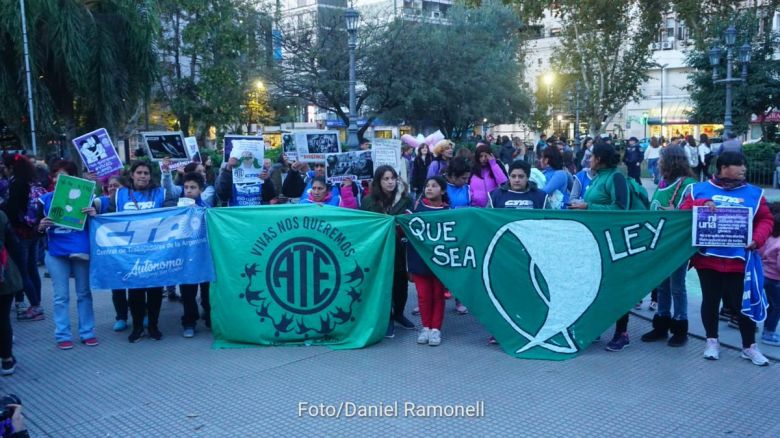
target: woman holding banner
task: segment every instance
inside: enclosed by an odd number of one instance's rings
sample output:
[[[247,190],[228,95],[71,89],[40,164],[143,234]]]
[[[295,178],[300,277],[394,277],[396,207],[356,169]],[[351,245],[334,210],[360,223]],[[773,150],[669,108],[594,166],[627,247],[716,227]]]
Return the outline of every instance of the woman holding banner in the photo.
[[[70,276],[74,277],[77,300],[79,337],[82,343],[88,346],[98,346],[98,341],[94,333],[95,325],[93,302],[90,288],[89,269],[90,239],[87,226],[81,231],[57,226],[49,217],[54,192],[49,192],[39,198],[42,208],[38,231],[47,235],[48,246],[45,257],[45,263],[51,277],[54,298],[53,313],[55,328],[55,338],[58,349],[65,350],[73,348],[69,309],[70,293]],[[55,187],[59,177],[64,174],[77,177],[77,167],[75,163],[63,160],[52,165],[52,176]],[[96,209],[92,205],[81,211],[91,216],[96,215]]]
[[[412,209],[413,201],[406,193],[403,182],[399,182],[398,174],[392,166],[382,165],[376,169],[371,185],[370,194],[363,201],[361,208],[368,211],[396,216]],[[392,293],[392,307],[391,316],[385,337],[391,338],[395,336],[394,322],[406,329],[413,330],[417,327],[403,315],[408,296],[407,276],[405,250],[402,243],[400,234],[396,234],[396,244]]]
[[[301,204],[317,204],[321,205],[325,204],[335,206],[354,209],[358,209],[358,204],[353,190],[355,186],[350,178],[344,179],[337,190],[331,190],[330,186],[328,185],[324,176],[316,176],[312,179],[310,191],[298,202]],[[337,193],[336,197],[333,193]]]
[[[685,281],[688,265],[687,261],[657,287],[657,298],[658,306],[652,322],[653,330],[640,337],[643,342],[666,340],[671,330],[672,336],[668,341],[668,346],[679,347],[685,345],[688,339],[687,294]],[[697,182],[691,169],[685,151],[679,146],[670,146],[660,151],[659,168],[661,179],[651,201],[651,210],[675,210],[679,208],[693,184]]]
[[[701,247],[690,261],[697,272],[701,283],[702,295],[701,315],[707,338],[703,355],[705,359],[714,360],[719,359],[718,323],[718,312],[721,299],[729,307],[737,312],[738,324],[743,347],[741,357],[759,366],[768,365],[769,361],[758,349],[755,340],[756,322],[742,312],[746,270],[750,270],[752,275],[764,276],[759,264],[753,264],[759,256],[754,250],[761,247],[772,233],[774,220],[763,195],[763,190],[748,183],[745,178],[746,169],[744,156],[738,152],[724,152],[717,158],[716,165],[717,173],[708,181],[694,184],[689,196],[686,197],[681,209],[691,209],[695,206],[706,206],[713,210],[719,206],[746,207],[752,208],[753,216],[752,221],[753,229],[752,240],[746,248],[724,247]]]
[[[623,174],[617,170],[617,166],[620,162],[620,156],[611,144],[604,142],[600,142],[593,146],[590,161],[590,169],[596,173],[585,194],[584,200],[572,202],[569,208],[576,210],[628,210],[630,201],[628,186],[628,182]],[[615,332],[612,339],[606,346],[607,351],[617,352],[622,350],[630,344],[628,333],[629,312],[616,321]],[[556,148],[546,148],[543,156],[549,156],[548,151]]]
[[[175,206],[178,200],[151,181],[151,167],[146,161],[136,161],[130,167],[130,187],[120,187],[109,201],[108,212],[116,212],[144,210]],[[127,339],[132,343],[138,342],[144,334],[143,322],[148,308],[148,332],[151,339],[159,340],[163,337],[158,327],[158,321],[162,302],[163,284],[159,287],[130,289],[128,302],[133,321],[133,330]]]

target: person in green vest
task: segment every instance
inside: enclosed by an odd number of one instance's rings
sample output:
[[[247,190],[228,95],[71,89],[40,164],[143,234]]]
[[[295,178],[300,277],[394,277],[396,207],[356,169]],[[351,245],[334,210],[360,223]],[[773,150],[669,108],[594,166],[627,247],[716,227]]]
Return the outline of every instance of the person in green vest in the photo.
[[[672,337],[666,342],[669,346],[680,347],[686,344],[688,339],[687,294],[685,281],[688,265],[687,261],[658,286],[658,309],[652,320],[653,329],[641,337],[642,342],[650,342],[666,340],[671,331]],[[678,210],[693,184],[698,182],[691,169],[684,149],[679,146],[670,146],[662,150],[659,161],[659,168],[661,179],[652,199],[651,210]],[[672,315],[672,306],[675,311]]]
[[[588,187],[582,201],[576,200],[572,201],[569,208],[575,210],[627,210],[630,203],[628,183],[625,176],[617,169],[620,159],[620,155],[611,144],[599,140],[593,147],[590,159],[590,169],[596,173]],[[625,313],[616,323],[615,332],[611,341],[607,344],[606,349],[614,352],[621,351],[630,344],[627,330],[629,318],[629,313]]]
[[[397,173],[392,166],[384,165],[377,168],[372,181],[369,195],[362,202],[361,209],[378,213],[396,216],[412,210],[413,202],[403,181],[399,180]],[[403,313],[408,297],[408,283],[405,248],[398,233],[396,239],[392,296],[392,312],[386,334],[387,339],[395,336],[394,324],[397,323],[407,330],[416,330],[415,324],[408,320]]]

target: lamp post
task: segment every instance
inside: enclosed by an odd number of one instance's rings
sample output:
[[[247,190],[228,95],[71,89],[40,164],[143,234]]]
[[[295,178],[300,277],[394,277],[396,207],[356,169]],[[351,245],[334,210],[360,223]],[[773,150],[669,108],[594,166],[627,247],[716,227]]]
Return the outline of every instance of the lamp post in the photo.
[[[32,154],[37,156],[37,141],[34,106],[30,62],[29,48],[27,27],[26,20],[26,10],[24,0],[20,0],[20,10],[23,39],[23,44],[27,90],[28,110],[30,123]]]
[[[649,113],[647,112],[643,112],[642,117],[642,122],[644,126],[644,139],[647,139],[647,126],[649,117]]]
[[[660,80],[661,82],[661,86],[660,99],[661,97],[660,106],[660,119],[661,133],[661,137],[664,137],[664,128],[665,124],[664,111],[665,82],[666,70],[669,64],[668,63],[660,66],[661,68],[661,76]]]
[[[726,58],[726,77],[723,79],[718,79],[718,74],[717,70],[720,60],[722,49],[716,45],[712,46],[709,52],[709,59],[713,70],[712,79],[714,84],[725,84],[726,89],[724,123],[724,135],[727,139],[733,128],[732,113],[732,84],[745,82],[747,78],[747,67],[750,62],[751,54],[751,45],[746,41],[739,49],[739,61],[742,65],[742,69],[740,77],[736,78],[732,76],[732,72],[734,65],[734,52],[737,34],[736,28],[731,24],[725,32]]]
[[[548,104],[552,109],[552,89],[555,77],[554,72],[547,72],[543,77],[543,81],[547,86],[548,90]],[[554,130],[554,122],[551,121],[551,126]],[[551,112],[551,119],[552,117],[552,110]]]
[[[580,145],[580,101],[579,97],[580,89],[580,83],[578,79],[575,83],[574,93],[572,96],[571,90],[568,95],[569,107],[574,110],[575,116],[575,122],[574,133],[575,145]]]
[[[346,27],[349,37],[348,43],[349,53],[349,120],[347,144],[350,150],[356,150],[359,148],[357,120],[356,119],[356,101],[355,90],[356,86],[355,69],[355,61],[356,37],[358,26],[359,14],[354,8],[350,7],[345,13]]]

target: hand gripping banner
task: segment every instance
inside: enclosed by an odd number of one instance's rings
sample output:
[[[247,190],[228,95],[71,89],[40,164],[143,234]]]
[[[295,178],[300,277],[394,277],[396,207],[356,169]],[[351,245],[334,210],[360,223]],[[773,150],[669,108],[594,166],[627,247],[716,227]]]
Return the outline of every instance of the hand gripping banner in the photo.
[[[212,281],[214,274],[205,226],[205,209],[193,207],[160,209],[101,215],[92,218],[90,227],[91,245],[90,282],[94,289],[131,289],[183,284],[193,284]]]
[[[339,349],[360,348],[382,340],[389,318],[395,251],[395,225],[393,217],[355,210],[313,205],[281,205],[273,206],[219,209],[210,210],[207,215],[208,228],[216,275],[211,291],[212,328],[217,348],[234,347],[243,344],[277,345],[290,344],[308,344],[325,345]]]
[[[397,218],[410,242],[435,274],[454,295],[459,298],[498,341],[505,352],[518,358],[563,360],[574,357],[663,280],[690,258],[696,250],[691,245],[691,213],[678,211],[660,212],[540,211],[460,209],[406,216]]]

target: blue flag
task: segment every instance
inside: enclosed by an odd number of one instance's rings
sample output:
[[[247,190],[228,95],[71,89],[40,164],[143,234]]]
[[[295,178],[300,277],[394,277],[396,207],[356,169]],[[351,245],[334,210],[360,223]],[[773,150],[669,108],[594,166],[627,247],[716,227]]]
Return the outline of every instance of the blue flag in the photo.
[[[208,243],[204,208],[187,207],[161,209],[94,216],[90,227],[91,249],[90,277],[91,287],[98,289],[119,289],[157,287],[169,285],[202,283],[214,280],[214,270]]]
[[[746,251],[747,255],[745,271],[743,295],[741,313],[747,316],[756,323],[761,323],[766,319],[768,306],[768,302],[764,288],[764,278],[761,258],[757,251]]]

